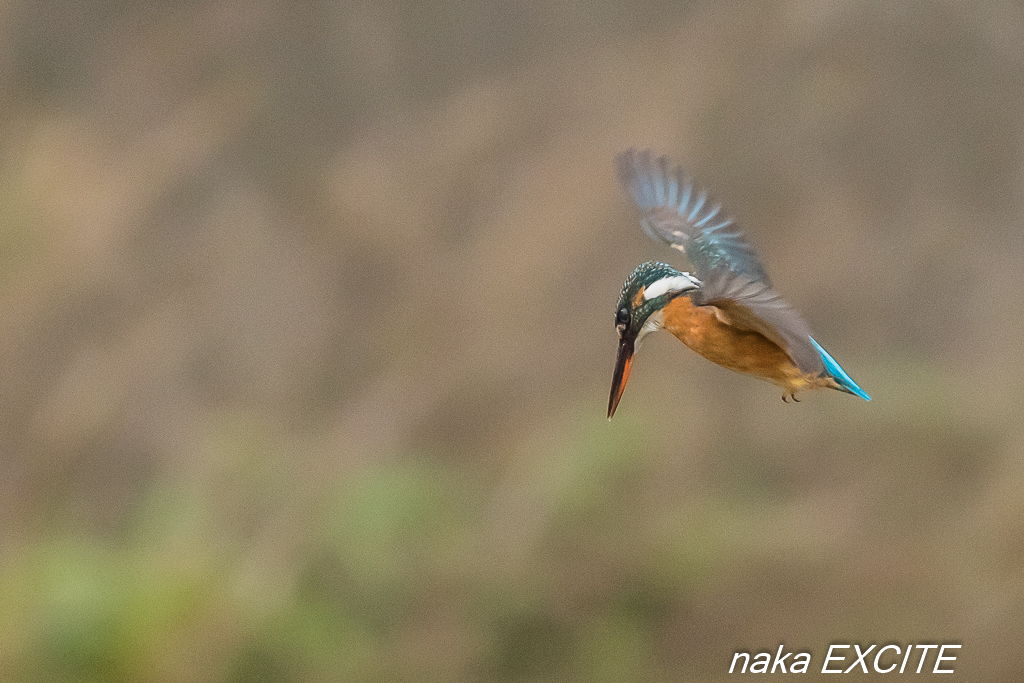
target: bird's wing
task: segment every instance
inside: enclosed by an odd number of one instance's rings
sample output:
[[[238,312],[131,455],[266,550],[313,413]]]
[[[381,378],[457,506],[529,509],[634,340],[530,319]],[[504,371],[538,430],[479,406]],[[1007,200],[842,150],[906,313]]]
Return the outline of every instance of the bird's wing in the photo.
[[[722,214],[720,205],[711,203],[706,192],[699,191],[679,166],[673,166],[666,156],[654,158],[650,150],[639,152],[632,148],[616,156],[616,164],[619,180],[627,189],[642,212],[642,225],[646,233],[656,240],[665,242],[687,255],[698,278],[702,280],[710,273],[723,267],[770,286],[770,281],[755,253],[736,226],[732,218]]]
[[[720,268],[705,275],[700,288],[689,293],[694,305],[715,307],[722,321],[739,329],[756,331],[781,347],[802,372],[817,376],[825,370],[821,355],[817,351],[810,336],[810,329],[802,317],[765,282],[754,280],[745,275],[736,273],[726,268]]]
[[[773,290],[769,279],[755,253],[730,217],[722,215],[720,205],[709,203],[706,192],[699,192],[678,166],[673,166],[666,156],[654,158],[649,150],[639,152],[632,148],[615,158],[618,176],[642,212],[642,227],[653,239],[665,242],[687,255],[701,284],[701,288],[690,293],[693,304],[715,306],[723,321],[740,329],[756,331],[780,346],[803,372],[817,374],[824,371],[823,361],[810,340],[810,330],[798,313]]]

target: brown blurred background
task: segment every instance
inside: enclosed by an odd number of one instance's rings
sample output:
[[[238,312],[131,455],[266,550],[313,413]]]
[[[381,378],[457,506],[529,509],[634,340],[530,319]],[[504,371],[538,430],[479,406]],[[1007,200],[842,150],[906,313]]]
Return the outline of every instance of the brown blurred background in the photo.
[[[810,650],[817,673],[830,643],[959,643],[957,681],[1009,681],[1024,673],[1024,352],[1024,7],[1020,2],[633,1],[470,0],[88,2],[9,0],[0,9],[0,680],[21,681],[725,681],[733,651]],[[678,158],[738,217],[780,289],[874,401],[823,391],[786,406],[775,387],[716,368],[668,337],[646,342],[615,421],[604,420],[616,339],[612,312],[623,278],[643,259],[683,260],[646,239],[612,171],[613,154],[637,144]]]

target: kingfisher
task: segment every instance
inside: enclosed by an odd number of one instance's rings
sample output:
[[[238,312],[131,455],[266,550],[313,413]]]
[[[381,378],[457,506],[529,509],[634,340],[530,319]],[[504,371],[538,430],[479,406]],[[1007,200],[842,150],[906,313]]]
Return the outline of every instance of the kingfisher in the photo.
[[[650,149],[641,152],[631,149],[616,156],[617,176],[641,211],[641,226],[649,236],[687,255],[693,274],[656,261],[643,263],[630,274],[623,285],[615,313],[615,324],[619,339],[608,408],[609,421],[615,412],[627,384],[635,350],[649,333],[665,329],[697,353],[723,367],[771,382],[783,389],[782,401],[796,400],[798,391],[825,388],[835,389],[870,401],[870,397],[813,337],[801,316],[773,288],[765,269],[731,217],[722,213],[721,204],[711,204],[707,194],[665,156],[654,157]]]

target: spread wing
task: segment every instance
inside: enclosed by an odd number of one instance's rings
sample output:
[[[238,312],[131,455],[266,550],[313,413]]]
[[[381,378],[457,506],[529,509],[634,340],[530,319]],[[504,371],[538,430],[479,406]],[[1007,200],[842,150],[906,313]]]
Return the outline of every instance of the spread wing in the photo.
[[[665,157],[653,158],[649,149],[641,152],[631,149],[616,157],[618,177],[642,212],[641,224],[648,235],[686,253],[702,286],[690,294],[693,304],[715,306],[722,320],[740,329],[757,331],[783,348],[802,372],[818,374],[824,370],[824,365],[810,338],[810,330],[798,313],[775,292],[762,265],[731,217],[722,214],[720,205],[710,203],[706,192],[698,191],[693,182]]]
[[[620,182],[625,186],[642,212],[642,226],[649,236],[687,254],[698,278],[703,280],[707,274],[722,267],[770,285],[770,281],[755,253],[736,226],[732,218],[722,214],[720,205],[710,202],[707,193],[697,189],[692,181],[684,175],[680,167],[671,165],[667,157],[662,156],[654,159],[650,150],[640,152],[630,149],[616,157],[616,166]]]

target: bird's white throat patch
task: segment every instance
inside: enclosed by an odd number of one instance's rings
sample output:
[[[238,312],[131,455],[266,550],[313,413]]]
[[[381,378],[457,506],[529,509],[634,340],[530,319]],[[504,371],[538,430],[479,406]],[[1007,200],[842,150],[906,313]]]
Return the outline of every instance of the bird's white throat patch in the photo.
[[[650,300],[671,292],[679,292],[688,290],[697,289],[700,285],[699,281],[688,273],[682,273],[681,275],[666,277],[656,281],[644,289],[644,296],[645,300]]]
[[[653,332],[656,332],[664,328],[664,310],[659,310],[649,316],[638,333],[635,342],[637,349],[646,336]]]

